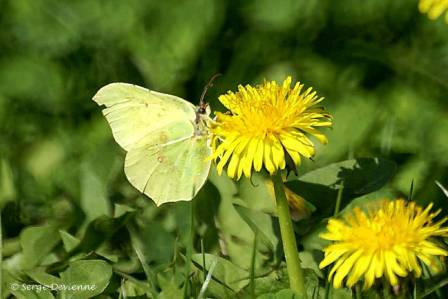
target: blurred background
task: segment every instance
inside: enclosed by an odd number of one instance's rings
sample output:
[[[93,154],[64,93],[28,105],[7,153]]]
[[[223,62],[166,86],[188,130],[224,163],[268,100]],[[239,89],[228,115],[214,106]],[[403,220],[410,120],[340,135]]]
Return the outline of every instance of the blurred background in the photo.
[[[223,109],[216,98],[239,84],[255,84],[267,80],[282,80],[288,75],[316,89],[318,94],[325,97],[324,105],[334,117],[334,129],[327,130],[330,144],[318,147],[315,162],[306,162],[298,171],[302,173],[335,162],[355,157],[381,157],[394,161],[399,168],[386,187],[395,196],[408,196],[412,180],[414,196],[419,203],[435,202],[439,206],[448,206],[435,180],[448,186],[448,25],[441,19],[434,21],[419,13],[417,0],[339,0],[296,0],[258,1],[210,0],[166,1],[21,0],[17,1],[0,1],[0,202],[6,258],[18,250],[17,240],[23,229],[31,225],[51,223],[76,235],[92,220],[102,215],[113,216],[116,204],[142,208],[149,222],[144,233],[153,237],[155,229],[167,232],[154,242],[164,245],[147,252],[149,260],[171,260],[162,249],[173,244],[185,215],[181,206],[167,205],[156,211],[152,202],[139,195],[127,182],[123,173],[124,152],[114,141],[107,123],[91,98],[100,87],[111,82],[129,82],[154,90],[179,96],[196,104],[204,86],[213,74],[223,73],[205,97],[214,111]],[[212,228],[215,241],[206,244],[207,251],[218,247],[216,228]],[[210,183],[202,194],[214,194],[216,188]],[[214,211],[220,209],[210,195],[207,200]]]

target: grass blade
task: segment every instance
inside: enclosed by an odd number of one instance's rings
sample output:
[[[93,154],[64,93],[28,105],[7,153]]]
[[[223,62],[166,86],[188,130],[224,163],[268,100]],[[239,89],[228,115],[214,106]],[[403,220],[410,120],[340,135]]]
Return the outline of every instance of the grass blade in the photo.
[[[191,292],[190,287],[190,276],[192,257],[193,250],[194,230],[194,207],[193,203],[194,199],[190,202],[189,206],[190,208],[190,218],[189,222],[190,228],[190,236],[186,250],[186,255],[185,274],[184,295],[184,299],[188,299],[189,297],[189,292]]]
[[[440,188],[446,197],[448,198],[448,191],[440,182],[436,181],[435,180],[436,185]]]
[[[198,296],[198,299],[202,299],[206,290],[207,290],[209,284],[212,278],[212,274],[216,265],[217,265],[217,260],[215,259],[210,266],[209,270],[202,286],[200,292]]]
[[[414,179],[412,179],[410,187],[409,195],[409,199],[407,200],[411,201],[413,200],[413,196],[414,184]]]
[[[440,291],[438,290],[446,285],[448,285],[448,278],[439,282],[432,287],[422,293],[418,298],[419,299],[421,299],[433,293],[433,292]]]
[[[201,251],[202,255],[203,271],[203,280],[205,283],[207,274],[206,268],[205,257],[205,253],[203,240],[201,237]]]
[[[257,247],[258,238],[256,232],[254,235],[254,239],[252,255],[251,261],[250,274],[250,280],[249,284],[250,288],[250,294],[251,298],[255,298],[255,270]]]

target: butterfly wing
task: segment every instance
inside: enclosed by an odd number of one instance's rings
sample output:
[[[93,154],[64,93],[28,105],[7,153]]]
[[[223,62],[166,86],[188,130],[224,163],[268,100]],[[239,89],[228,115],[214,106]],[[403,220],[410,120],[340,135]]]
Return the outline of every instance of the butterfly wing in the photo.
[[[205,182],[211,164],[205,160],[210,154],[210,149],[205,136],[195,136],[194,122],[196,117],[194,105],[175,96],[154,92],[138,86],[124,83],[112,83],[100,89],[93,99],[100,105],[106,106],[103,112],[111,127],[114,137],[118,144],[127,151],[125,163],[125,173],[131,184],[141,192],[149,196],[158,205],[167,202],[192,199]]]
[[[99,105],[105,105],[106,107],[103,112],[111,127],[114,138],[121,147],[127,151],[138,142],[148,135],[155,133],[174,123],[182,122],[187,123],[194,121],[195,117],[195,107],[190,103],[180,98],[171,95],[155,92],[139,86],[125,83],[113,83],[102,87],[92,99]]]
[[[158,206],[164,203],[185,200],[191,200],[197,193],[206,181],[210,167],[210,161],[207,160],[211,153],[205,137],[199,136],[193,136],[189,138],[180,138],[172,142],[168,142],[164,144],[159,144],[145,143],[130,150],[126,156],[125,167],[125,173],[129,180],[136,188],[150,197]],[[182,131],[187,129],[183,126],[168,128],[166,133],[174,131]]]

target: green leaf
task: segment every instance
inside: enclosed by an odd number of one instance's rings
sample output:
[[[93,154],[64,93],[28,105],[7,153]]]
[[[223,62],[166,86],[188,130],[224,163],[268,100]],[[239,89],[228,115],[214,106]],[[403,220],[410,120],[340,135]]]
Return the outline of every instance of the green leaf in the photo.
[[[59,278],[45,273],[43,268],[35,268],[37,269],[29,270],[25,271],[30,277],[34,279],[37,283],[24,279],[24,277],[20,275],[22,277],[14,277],[11,273],[7,271],[3,271],[2,283],[3,289],[2,294],[2,298],[6,298],[6,294],[10,292],[14,295],[14,298],[27,299],[49,299],[54,298],[51,293],[52,283],[60,283]]]
[[[130,230],[133,244],[144,256],[144,260],[148,263],[154,262],[158,264],[169,263],[173,259],[175,242],[175,237],[170,233],[166,231],[161,223],[147,221],[141,228]]]
[[[215,169],[212,168],[209,178],[218,190],[221,198],[221,200],[217,217],[217,225],[219,226],[224,247],[225,254],[229,256],[232,262],[246,269],[250,267],[251,256],[254,234],[250,227],[242,218],[236,210],[234,204],[238,204],[244,206],[246,203],[236,196],[237,190],[234,182],[229,178],[225,176],[218,176]],[[232,218],[232,222],[228,220]]]
[[[211,182],[207,181],[206,183],[196,196],[193,202],[194,208],[193,206],[195,225],[199,229],[197,230],[204,246],[204,250],[207,251],[212,250],[217,242],[219,242],[219,229],[216,224],[216,220],[220,205],[220,199],[219,192],[215,186]],[[178,211],[176,208],[176,221],[179,217]],[[178,239],[183,243],[184,243],[182,239]],[[182,231],[178,232],[182,234]]]
[[[63,242],[64,249],[68,252],[70,251],[77,246],[80,242],[81,241],[77,238],[68,233],[68,232],[60,230],[59,233]]]
[[[115,204],[114,207],[114,217],[119,217],[126,213],[127,212],[134,212],[135,210],[135,209],[126,205],[119,204]]]
[[[276,213],[275,201],[275,197],[272,190],[269,190],[268,184],[272,184],[270,177],[255,173],[249,178],[251,179],[243,178],[239,181],[237,186],[238,190],[238,195],[244,202],[245,206],[251,209],[267,213],[274,214]]]
[[[133,213],[126,213],[121,216],[117,218],[113,218],[105,216],[101,216],[89,223],[89,224],[79,244],[70,251],[67,258],[76,254],[82,252],[88,253],[96,249],[106,240],[112,237],[114,233],[115,233],[125,225]]]
[[[273,294],[265,294],[258,297],[256,298],[259,299],[303,299],[304,297],[303,295],[299,294],[296,293],[289,289],[285,289]]]
[[[31,152],[27,158],[26,163],[27,170],[36,178],[42,181],[48,180],[50,176],[54,174],[57,168],[61,167],[65,158],[65,149],[60,139],[58,138],[53,137],[43,140],[42,140],[31,148]]]
[[[106,189],[105,181],[98,175],[94,172],[90,164],[85,163],[81,169],[81,206],[86,214],[88,222],[89,221],[101,216],[105,215],[107,216],[111,215],[111,209],[110,204],[108,200]]]
[[[70,263],[68,269],[61,273],[62,285],[61,287],[74,288],[65,290],[61,293],[68,299],[80,299],[89,298],[101,294],[108,285],[112,274],[112,267],[107,262],[100,260],[81,260]]]
[[[263,244],[268,247],[270,251],[274,252],[276,247],[279,242],[278,238],[274,231],[272,217],[267,214],[236,205],[235,209],[241,216],[246,222],[254,233],[254,234],[258,236]]]
[[[11,291],[12,284],[18,282],[18,278],[12,273],[13,271],[10,272],[9,267],[2,261],[1,282],[0,280],[1,286],[1,298],[6,298],[10,295]]]
[[[347,212],[351,212],[355,207],[359,207],[363,210],[369,207],[369,205],[373,204],[374,202],[381,201],[385,199],[392,199],[396,198],[396,193],[391,191],[389,188],[384,188],[382,189],[365,195],[354,199],[347,205],[344,208],[341,212],[343,214]]]
[[[35,286],[24,284],[20,284],[20,286],[19,290],[12,291],[12,294],[18,299],[54,299],[54,297],[50,291],[48,290],[42,289],[43,287],[39,285],[35,285]],[[35,287],[35,290],[31,290],[26,289],[29,287],[30,288]]]
[[[38,283],[42,285],[47,285],[58,284],[62,283],[60,278],[47,273],[44,267],[39,267],[29,270],[28,269],[25,273],[31,278]]]
[[[319,284],[319,278],[317,274],[316,274],[314,270],[306,269],[304,269],[304,273],[305,287],[308,299],[309,298],[310,298],[314,299],[318,292],[320,295],[321,288]],[[323,291],[322,294],[324,293]]]
[[[20,237],[20,243],[23,250],[23,254],[22,265],[23,269],[30,269],[39,264],[52,250],[60,241],[60,237],[58,231],[56,227],[49,225],[44,226],[28,227],[22,231]]]
[[[380,158],[360,158],[334,163],[307,173],[299,177],[298,179],[303,182],[322,185],[338,189],[338,184],[342,181],[344,181],[344,189],[352,192],[353,194],[360,195],[372,192],[383,186],[392,176],[396,170],[396,164],[390,161]]]
[[[309,172],[299,177],[291,177],[286,184],[291,189],[302,196],[315,205],[319,213],[326,216],[331,215],[333,211],[338,190],[343,181],[344,186],[343,199],[343,203],[347,203],[349,199],[355,198],[379,189],[387,183],[393,176],[396,170],[396,165],[391,161],[379,158],[359,158],[335,163]]]
[[[311,253],[306,251],[301,251],[303,252],[299,252],[299,256],[301,263],[302,268],[305,269],[309,269],[313,271],[318,277],[323,278],[323,275],[317,263],[314,258],[314,257]]]
[[[3,207],[6,202],[15,199],[16,193],[16,192],[13,180],[12,170],[7,160],[5,159],[1,159],[0,157],[0,207]]]
[[[169,279],[165,278],[164,276],[159,274],[158,276],[157,276],[160,287],[162,291],[160,293],[157,298],[164,299],[178,298],[182,298],[183,294],[183,290],[176,284],[173,278]]]
[[[216,263],[212,274],[213,280],[214,280],[224,285],[237,293],[239,291],[249,284],[249,272],[241,268],[229,261],[223,258],[210,254],[205,254],[205,262],[206,270],[208,271],[213,263]],[[192,257],[192,261],[198,269],[202,269],[203,255],[201,254],[194,254]]]
[[[330,293],[329,298],[334,299],[353,299],[353,294],[351,290],[344,288],[342,288],[336,289],[331,286],[330,287]]]
[[[330,242],[319,237],[320,234],[326,231],[326,222],[322,222],[315,225],[314,225],[312,229],[306,234],[301,238],[301,242],[305,249],[305,250],[309,251],[316,250],[321,251],[324,247],[330,243]]]
[[[255,294],[259,296],[265,294],[272,294],[284,289],[289,288],[289,283],[287,269],[285,263],[280,263],[278,267],[270,272],[263,275],[257,275],[255,278],[255,286],[256,284]]]
[[[125,294],[129,297],[143,296],[146,294],[146,290],[141,285],[137,284],[134,282],[129,280],[125,280],[121,285],[121,289],[120,287],[119,291]]]

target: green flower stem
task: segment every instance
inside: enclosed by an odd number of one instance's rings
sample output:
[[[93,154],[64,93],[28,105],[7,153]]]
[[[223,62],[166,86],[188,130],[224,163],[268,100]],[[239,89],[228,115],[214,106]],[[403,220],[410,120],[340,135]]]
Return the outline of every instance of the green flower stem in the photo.
[[[282,242],[285,255],[289,279],[290,281],[290,288],[297,293],[302,294],[304,298],[306,298],[306,294],[303,271],[300,264],[296,240],[292,224],[289,207],[284,189],[284,187],[280,171],[272,177],[275,192],[277,211],[279,222]]]
[[[184,290],[184,299],[190,298],[191,289],[190,276],[191,267],[193,250],[193,246],[195,230],[194,223],[194,198],[190,201],[189,206],[189,224],[190,234],[186,251],[185,277],[185,282],[183,292]]]

